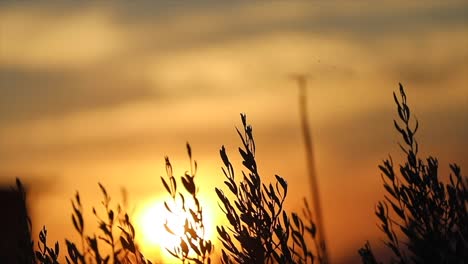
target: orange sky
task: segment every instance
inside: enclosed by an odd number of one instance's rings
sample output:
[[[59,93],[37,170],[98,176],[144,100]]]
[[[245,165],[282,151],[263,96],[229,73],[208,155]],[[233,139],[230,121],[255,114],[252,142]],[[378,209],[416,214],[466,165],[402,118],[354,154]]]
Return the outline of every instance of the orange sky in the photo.
[[[304,73],[309,75],[309,112],[313,133],[326,232],[333,261],[357,261],[356,250],[368,239],[378,248],[381,239],[373,212],[375,204],[383,195],[377,164],[389,154],[400,155],[391,119],[396,117],[391,93],[397,89],[399,81],[405,85],[410,105],[420,121],[419,141],[422,153],[439,156],[442,174],[448,173],[448,162],[457,162],[463,169],[468,167],[468,58],[468,3],[461,1],[426,1],[410,4],[405,1],[363,2],[294,2],[267,4],[260,2],[229,3],[206,1],[198,4],[108,3],[90,5],[74,2],[58,4],[0,3],[0,183],[9,184],[18,176],[29,185],[33,199],[31,206],[35,230],[44,224],[48,227],[51,240],[62,239],[64,233],[71,233],[70,200],[76,190],[80,191],[89,211],[99,197],[98,181],[104,183],[116,199],[122,186],[128,190],[131,204],[137,208],[140,202],[164,194],[158,177],[164,175],[164,155],[170,155],[177,175],[181,175],[189,166],[185,153],[185,142],[189,141],[200,167],[199,180],[202,192],[209,192],[222,184],[221,161],[218,155],[220,146],[225,144],[233,160],[238,159],[236,150],[239,143],[234,127],[240,125],[239,112],[245,112],[254,128],[260,169],[266,179],[277,173],[288,180],[290,191],[288,206],[292,209],[308,191],[297,101],[297,86],[290,78],[291,74]],[[216,210],[216,200],[208,195],[207,204]]]

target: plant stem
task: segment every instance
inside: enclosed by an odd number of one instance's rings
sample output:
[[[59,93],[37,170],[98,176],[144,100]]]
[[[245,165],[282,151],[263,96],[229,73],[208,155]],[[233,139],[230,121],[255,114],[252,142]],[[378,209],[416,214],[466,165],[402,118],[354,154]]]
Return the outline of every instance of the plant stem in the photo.
[[[306,158],[307,166],[311,187],[313,207],[316,216],[317,234],[317,241],[319,241],[319,252],[317,252],[321,258],[322,263],[328,263],[328,255],[325,242],[326,240],[323,226],[322,213],[316,173],[315,162],[311,132],[307,114],[307,98],[306,94],[307,80],[307,76],[303,75],[298,75],[294,77],[297,80],[299,89],[299,103],[301,120],[301,124],[306,154]]]

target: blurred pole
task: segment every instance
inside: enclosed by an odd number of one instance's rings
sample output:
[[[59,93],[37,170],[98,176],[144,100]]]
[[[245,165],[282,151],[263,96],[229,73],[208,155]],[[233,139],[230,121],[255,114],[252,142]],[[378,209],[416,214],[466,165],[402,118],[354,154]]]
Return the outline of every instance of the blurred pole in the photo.
[[[306,160],[309,177],[309,181],[311,185],[313,211],[314,211],[316,217],[317,235],[317,240],[319,243],[319,253],[322,259],[323,263],[328,263],[328,254],[327,252],[325,235],[323,226],[322,213],[316,170],[311,131],[309,124],[307,113],[307,75],[296,75],[294,77],[298,84],[299,88],[299,102],[302,130],[306,154]]]

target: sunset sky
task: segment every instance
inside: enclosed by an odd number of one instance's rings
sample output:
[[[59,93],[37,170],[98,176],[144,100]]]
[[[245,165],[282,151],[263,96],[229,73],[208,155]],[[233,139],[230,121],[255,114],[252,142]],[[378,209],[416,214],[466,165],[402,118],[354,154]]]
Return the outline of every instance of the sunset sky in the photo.
[[[219,147],[225,145],[239,175],[241,167],[237,148],[240,144],[235,128],[241,126],[239,113],[244,112],[253,126],[260,171],[268,182],[275,173],[283,176],[289,183],[288,210],[299,210],[302,197],[309,195],[303,143],[300,129],[297,85],[290,76],[298,73],[308,75],[309,115],[312,129],[327,239],[333,262],[356,261],[358,248],[368,240],[378,249],[382,244],[373,207],[384,195],[377,164],[390,154],[397,159],[400,155],[392,120],[397,117],[392,96],[400,81],[405,86],[412,111],[420,122],[419,139],[421,154],[438,156],[442,175],[448,175],[448,162],[458,162],[465,176],[468,165],[468,28],[468,3],[464,1],[348,1],[289,1],[269,3],[250,1],[229,2],[211,1],[173,3],[132,2],[122,1],[90,4],[74,1],[63,3],[1,1],[0,6],[0,184],[11,185],[18,176],[30,189],[30,208],[36,234],[42,225],[47,225],[51,242],[73,236],[70,201],[76,190],[80,190],[90,226],[92,221],[91,206],[98,205],[99,194],[98,182],[104,183],[117,203],[122,186],[128,191],[130,206],[137,213],[148,201],[168,198],[159,177],[165,175],[164,156],[168,155],[173,163],[176,175],[181,176],[189,167],[185,144],[188,140],[199,165],[198,181],[202,198],[213,215],[221,215],[213,189],[223,183]]]

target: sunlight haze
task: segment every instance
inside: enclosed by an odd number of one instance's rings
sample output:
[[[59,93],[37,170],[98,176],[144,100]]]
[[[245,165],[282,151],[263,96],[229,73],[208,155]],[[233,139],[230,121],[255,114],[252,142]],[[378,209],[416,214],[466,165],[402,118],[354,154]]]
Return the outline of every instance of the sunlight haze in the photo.
[[[327,241],[333,263],[358,263],[357,251],[368,239],[379,252],[384,247],[374,212],[376,203],[384,197],[378,164],[390,154],[397,160],[401,153],[392,120],[397,117],[392,94],[401,82],[405,87],[412,112],[420,122],[418,137],[422,154],[438,157],[442,174],[448,174],[448,163],[457,162],[465,175],[468,167],[468,22],[468,3],[464,1],[424,1],[412,3],[405,1],[293,1],[269,3],[258,1],[227,2],[222,1],[174,2],[43,2],[3,1],[0,5],[0,184],[13,186],[15,177],[20,177],[27,187],[34,235],[46,224],[50,242],[76,236],[70,217],[72,210],[70,202],[76,191],[80,191],[90,231],[97,227],[91,212],[92,206],[100,207],[99,182],[107,186],[114,205],[121,201],[120,188],[127,189],[129,206],[137,220],[137,229],[146,230],[145,210],[163,211],[162,201],[172,199],[161,183],[160,177],[166,175],[164,157],[169,155],[177,179],[190,168],[185,146],[188,141],[199,167],[196,180],[210,220],[209,235],[215,243],[215,254],[220,254],[215,225],[223,222],[214,187],[225,188],[219,149],[224,144],[236,170],[238,180],[241,176],[241,159],[237,150],[241,143],[235,129],[242,127],[239,113],[246,113],[256,138],[259,170],[264,180],[273,182],[275,173],[285,178],[289,185],[286,207],[300,212],[302,198],[310,195],[300,123],[297,84],[291,76],[302,73],[308,76],[308,106]]]

